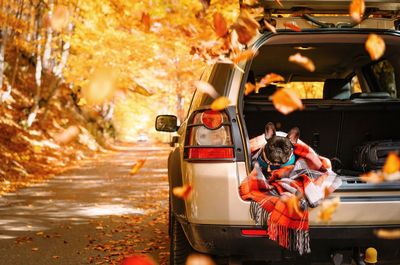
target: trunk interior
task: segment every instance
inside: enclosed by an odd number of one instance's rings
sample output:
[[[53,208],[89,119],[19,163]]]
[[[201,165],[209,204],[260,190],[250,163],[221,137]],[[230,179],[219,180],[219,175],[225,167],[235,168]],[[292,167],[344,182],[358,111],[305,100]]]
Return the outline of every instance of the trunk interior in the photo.
[[[300,130],[300,139],[315,149],[318,154],[340,162],[333,162],[336,169],[341,169],[341,172],[346,175],[359,175],[353,166],[353,162],[355,154],[355,148],[368,141],[383,140],[399,140],[400,122],[398,122],[400,115],[400,103],[391,101],[385,102],[342,102],[315,100],[304,100],[305,109],[301,111],[297,111],[288,115],[284,115],[275,110],[274,106],[266,98],[256,96],[245,99],[244,112],[244,119],[246,123],[249,139],[264,133],[264,127],[267,122],[272,122],[277,125],[277,129],[281,131],[287,132],[293,127],[297,126]]]

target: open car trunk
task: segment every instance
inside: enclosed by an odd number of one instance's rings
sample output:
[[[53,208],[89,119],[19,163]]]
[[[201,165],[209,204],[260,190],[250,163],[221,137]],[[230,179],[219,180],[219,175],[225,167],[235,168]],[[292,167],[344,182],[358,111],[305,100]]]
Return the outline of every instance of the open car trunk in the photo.
[[[312,34],[278,34],[260,44],[259,53],[247,67],[248,75],[246,81],[254,84],[267,74],[272,72],[283,76],[286,83],[269,85],[260,89],[260,93],[253,93],[242,98],[243,117],[249,139],[263,134],[265,125],[269,122],[273,122],[280,131],[288,132],[292,127],[300,127],[300,139],[315,149],[319,155],[329,158],[333,161],[335,171],[344,176],[357,176],[362,172],[354,166],[353,162],[357,155],[356,148],[366,142],[375,141],[400,140],[400,74],[399,51],[399,36],[385,36],[386,48],[384,56],[378,61],[371,61],[368,54],[365,50],[364,44],[368,34],[364,33],[355,34],[351,33],[346,34],[329,32],[329,34],[316,33]],[[302,82],[313,83],[319,83],[319,92],[309,91],[302,94],[305,109],[285,115],[277,111],[270,100],[270,96],[280,87],[292,87]],[[310,72],[295,64],[288,62],[287,57],[298,52],[313,60],[316,66],[315,72]],[[360,85],[356,90],[353,83],[356,78]],[[377,70],[377,66],[383,67]]]

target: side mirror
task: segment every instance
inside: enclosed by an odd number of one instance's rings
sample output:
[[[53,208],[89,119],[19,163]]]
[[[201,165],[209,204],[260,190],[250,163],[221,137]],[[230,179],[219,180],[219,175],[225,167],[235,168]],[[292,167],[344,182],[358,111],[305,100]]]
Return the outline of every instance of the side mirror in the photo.
[[[170,132],[174,132],[177,131],[178,128],[177,123],[177,117],[173,115],[158,115],[156,118],[155,125],[155,129],[158,131]]]

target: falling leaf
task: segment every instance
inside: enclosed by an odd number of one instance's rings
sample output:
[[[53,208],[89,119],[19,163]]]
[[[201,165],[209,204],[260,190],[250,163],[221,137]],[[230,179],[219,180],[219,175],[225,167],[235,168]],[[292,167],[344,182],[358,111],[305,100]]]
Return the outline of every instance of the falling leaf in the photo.
[[[383,182],[384,180],[382,173],[383,172],[377,171],[372,171],[361,175],[360,178],[363,181],[368,183],[372,183],[375,184]]]
[[[87,105],[87,101],[83,98],[80,98],[77,104],[78,106],[82,106]]]
[[[194,86],[199,90],[204,93],[208,94],[209,95],[214,99],[219,97],[219,95],[218,93],[212,85],[207,82],[199,80],[197,80],[194,82]]]
[[[286,115],[298,109],[304,109],[304,107],[301,100],[294,90],[293,90],[289,88],[284,88],[276,91],[272,96],[272,101],[274,105],[274,106],[277,110],[285,115]]]
[[[96,70],[92,76],[91,75],[90,81],[88,86],[82,89],[82,96],[86,99],[87,103],[92,105],[101,104],[105,102],[113,96],[115,91],[115,77],[112,71],[108,69],[104,68],[105,69],[100,69]]]
[[[231,59],[233,62],[233,63],[237,64],[242,61],[248,60],[252,58],[256,55],[257,52],[253,50],[248,50],[241,52],[237,55],[236,55]]]
[[[193,254],[189,255],[186,261],[185,265],[216,265],[216,264],[209,256],[202,254]]]
[[[248,95],[254,91],[256,87],[255,85],[249,82],[248,81],[245,85],[245,90],[244,94],[247,96]]]
[[[39,248],[35,247],[30,249],[32,250],[30,251],[35,251],[33,252],[39,251]]]
[[[191,193],[192,191],[192,186],[190,185],[185,185],[181,187],[177,187],[173,188],[173,193],[176,197],[184,199],[187,199]]]
[[[269,21],[264,20],[264,24],[266,29],[267,29],[273,33],[277,33],[276,29],[273,25],[268,22]]]
[[[318,214],[318,220],[326,223],[332,220],[332,216],[335,212],[340,202],[340,198],[339,197],[335,197],[334,199],[329,200],[325,200],[322,202],[320,211]]]
[[[289,56],[289,62],[292,62],[297,64],[303,67],[309,71],[312,72],[316,71],[315,70],[315,66],[312,60],[307,57],[303,56],[299,53],[296,53],[296,54]]]
[[[365,4],[364,0],[352,0],[352,1],[349,7],[349,11],[350,15],[354,21],[359,22],[357,23],[361,22],[365,9]]]
[[[212,102],[211,107],[212,110],[216,111],[225,109],[230,104],[230,100],[226,97],[223,96],[219,97]]]
[[[283,76],[274,73],[270,73],[266,75],[259,81],[265,86],[267,86],[272,83],[277,82],[284,82],[285,80]]]
[[[144,164],[146,160],[147,159],[140,159],[136,162],[138,163],[135,163],[130,172],[131,175],[132,173],[132,175],[137,173]]]
[[[369,54],[371,59],[373,60],[377,60],[384,54],[385,50],[385,43],[383,39],[379,36],[375,34],[370,34],[365,44],[365,47]]]
[[[255,37],[260,26],[258,22],[247,12],[247,11],[243,10],[242,11],[236,22],[232,27],[237,32],[238,36],[238,41],[242,44],[246,44],[252,39]]]
[[[50,21],[50,25],[52,29],[56,31],[60,31],[67,27],[69,20],[70,14],[68,9],[66,6],[58,5],[54,8]]]
[[[300,210],[300,200],[296,196],[292,196],[284,200],[287,206],[288,212],[289,215],[293,215],[293,213],[294,213],[299,216],[303,216],[304,212]]]
[[[79,127],[75,126],[69,126],[69,127],[60,133],[54,136],[54,140],[59,144],[66,144],[71,142],[75,140],[79,135],[80,131]]]
[[[396,153],[392,152],[388,154],[388,156],[384,165],[383,170],[384,173],[391,174],[396,172],[400,170],[400,159],[398,155]]]
[[[374,231],[377,237],[384,239],[391,239],[389,240],[396,239],[400,239],[400,229],[379,229]]]
[[[151,24],[151,20],[150,15],[146,12],[142,12],[141,22],[144,26],[145,31],[148,32],[150,30]]]
[[[146,255],[135,255],[128,257],[123,260],[120,265],[156,265],[156,262],[150,257]]]
[[[285,21],[284,26],[289,28],[294,31],[299,32],[301,32],[301,28],[297,26],[294,22],[286,22]]]
[[[221,13],[217,12],[216,12],[213,17],[214,29],[218,37],[223,37],[227,35],[228,31],[227,23],[224,17]]]

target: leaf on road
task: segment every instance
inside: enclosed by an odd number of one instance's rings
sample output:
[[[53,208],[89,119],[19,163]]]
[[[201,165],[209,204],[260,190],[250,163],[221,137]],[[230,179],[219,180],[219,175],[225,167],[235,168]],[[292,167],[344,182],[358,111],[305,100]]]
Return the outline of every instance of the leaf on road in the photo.
[[[186,261],[185,265],[216,265],[216,264],[209,256],[202,254],[193,254],[189,255]]]
[[[214,99],[219,97],[219,95],[218,93],[212,85],[207,82],[199,80],[195,80],[197,81],[194,81],[194,86],[200,91],[209,95]]]
[[[176,197],[184,199],[187,199],[191,193],[192,191],[192,186],[190,185],[185,185],[181,187],[177,187],[173,188],[173,193]]]
[[[304,107],[301,100],[294,90],[293,90],[289,88],[284,88],[276,91],[272,96],[272,101],[275,108],[280,112],[285,115],[286,115],[298,109],[304,109]]]
[[[286,22],[285,21],[284,26],[292,30],[297,32],[301,32],[301,28],[296,25],[295,22]]]
[[[307,57],[303,56],[299,53],[296,53],[296,54],[289,56],[289,62],[292,62],[297,64],[303,67],[309,71],[312,72],[316,71],[315,70],[315,66],[312,60]]]
[[[361,22],[365,9],[365,4],[364,0],[352,0],[351,4],[350,2],[349,11],[350,15],[355,22]]]
[[[391,240],[396,239],[400,239],[400,229],[379,229],[374,231],[377,237],[384,239],[389,239]]]
[[[365,44],[365,47],[370,56],[371,60],[377,60],[380,58],[381,58],[385,51],[386,46],[384,40],[379,36],[375,34],[370,34]]]
[[[130,173],[131,175],[132,173],[132,175],[137,173],[142,167],[144,164],[146,160],[147,159],[139,159],[134,165],[131,170]]]
[[[337,208],[340,203],[340,199],[339,197],[335,197],[335,198],[329,200],[325,200],[322,202],[320,211],[318,214],[318,219],[319,221],[327,223],[331,221],[332,217],[332,216],[335,212]]]
[[[52,258],[55,259],[59,259],[60,257],[61,256],[53,255]]]
[[[39,248],[35,247],[30,249],[32,250],[30,251],[35,251],[33,252],[39,251]]]
[[[227,23],[224,17],[221,13],[217,12],[216,12],[213,17],[214,29],[218,37],[223,37],[227,35],[228,31]]]
[[[229,98],[222,96],[220,97],[219,97],[212,102],[211,107],[212,110],[216,111],[225,109],[230,103],[230,102]]]
[[[146,255],[134,255],[124,259],[121,263],[121,265],[156,265],[156,262],[150,257]]]

